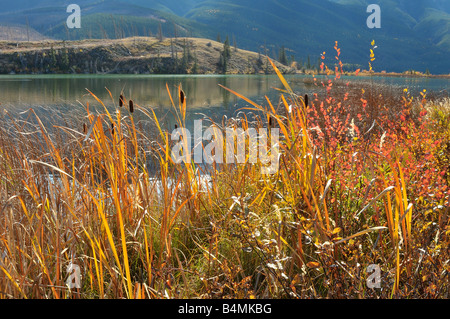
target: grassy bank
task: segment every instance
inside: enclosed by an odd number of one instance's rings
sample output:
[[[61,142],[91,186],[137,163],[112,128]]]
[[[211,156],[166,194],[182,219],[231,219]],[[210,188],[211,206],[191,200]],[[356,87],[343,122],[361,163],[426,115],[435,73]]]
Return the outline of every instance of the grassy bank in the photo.
[[[86,104],[83,116],[69,119],[51,110],[50,116],[64,124],[53,127],[45,126],[32,110],[16,118],[4,113],[0,125],[0,298],[389,298],[449,298],[449,213],[450,105],[448,100],[428,101],[425,91],[413,98],[408,91],[388,91],[376,86],[358,88],[332,86],[340,72],[328,81],[317,80],[317,94],[307,99],[293,92],[279,72],[285,88],[278,101],[268,101],[262,105],[247,101],[254,117],[248,113],[216,124],[216,128],[261,128],[269,126],[280,129],[280,167],[274,175],[261,175],[262,163],[247,163],[231,165],[176,164],[172,161],[170,131],[162,129],[152,110],[131,102],[132,97],[111,97],[110,101],[97,101],[98,112]],[[184,115],[190,101],[180,87],[178,96],[167,95],[179,120],[177,126],[184,127]],[[82,289],[67,289],[67,267],[71,262],[81,266]],[[374,264],[381,267],[381,289],[368,288],[366,268]],[[110,113],[105,105],[114,105],[116,112]],[[148,119],[134,122],[138,113]]]

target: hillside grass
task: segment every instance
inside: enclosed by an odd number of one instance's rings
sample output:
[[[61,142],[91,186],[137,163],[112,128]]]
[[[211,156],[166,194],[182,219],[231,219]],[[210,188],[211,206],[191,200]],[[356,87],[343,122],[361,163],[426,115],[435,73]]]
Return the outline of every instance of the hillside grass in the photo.
[[[0,73],[5,74],[13,73],[19,74],[151,74],[244,74],[273,73],[267,56],[235,47],[229,46],[229,55],[226,59],[226,68],[221,58],[225,49],[225,43],[199,38],[181,37],[173,38],[133,37],[123,39],[64,41],[58,41],[50,40],[46,41],[22,42],[0,41]],[[275,61],[278,68],[284,73],[294,73],[295,69]]]
[[[54,120],[65,124],[46,127],[32,110],[14,119],[3,113],[0,128],[0,298],[139,298],[449,298],[449,214],[450,106],[448,100],[428,101],[426,92],[415,98],[407,91],[394,92],[375,86],[338,88],[332,85],[340,76],[339,71],[328,81],[316,80],[318,94],[306,98],[291,89],[275,65],[271,64],[285,87],[278,100],[259,105],[234,92],[249,103],[247,114],[210,124],[216,128],[278,128],[280,132],[280,167],[274,175],[261,175],[262,163],[247,163],[231,165],[175,164],[171,156],[171,132],[163,130],[152,110],[130,102],[133,97],[111,97],[110,101],[97,101],[97,111],[90,105],[84,105],[84,115],[70,120],[53,110],[48,110]],[[168,95],[180,128],[185,127],[185,116],[189,103],[189,92],[184,92],[180,85],[177,96]],[[82,288],[69,290],[66,284],[69,263],[78,264],[82,271]],[[374,263],[381,268],[381,289],[368,288],[366,268]],[[146,116],[147,121],[134,122],[136,113]],[[112,103],[115,112],[107,111]]]
[[[0,40],[7,41],[42,41],[49,39],[32,28],[27,28],[26,26],[18,25],[0,25]]]

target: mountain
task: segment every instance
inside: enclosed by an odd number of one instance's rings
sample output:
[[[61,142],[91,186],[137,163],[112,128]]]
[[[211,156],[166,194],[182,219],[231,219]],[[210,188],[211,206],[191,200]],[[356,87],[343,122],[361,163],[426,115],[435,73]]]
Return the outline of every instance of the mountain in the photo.
[[[412,69],[424,72],[428,70],[436,74],[450,73],[450,0],[282,0],[143,0],[77,0],[82,9],[82,30],[67,30],[65,24],[68,14],[64,9],[73,0],[17,0],[3,5],[0,15],[0,25],[21,25],[33,29],[47,37],[58,39],[108,38],[112,39],[135,35],[156,36],[161,31],[165,37],[178,36],[206,37],[215,40],[220,36],[222,41],[227,37],[241,48],[261,52],[277,58],[281,48],[285,48],[287,56],[305,64],[309,60],[311,65],[318,65],[321,53],[326,51],[327,61],[332,68],[334,64],[334,43],[338,40],[342,59],[348,69],[368,68],[370,41],[375,40],[377,46],[373,68],[377,71],[383,70],[400,72]],[[369,15],[366,10],[370,3],[378,3],[381,8],[381,29],[369,29],[365,23]]]
[[[449,37],[450,31],[450,1],[446,0],[399,0],[395,1],[391,0],[380,0],[379,3],[383,10],[388,13],[393,12],[400,19],[403,24],[408,26],[415,34],[416,38],[422,38],[431,41],[434,45],[443,46],[448,50],[450,47],[450,41]],[[371,0],[333,0],[342,4],[350,4],[355,2],[361,6],[366,6],[374,1]]]
[[[391,10],[397,8],[406,13],[410,15],[416,19],[420,17],[425,9],[430,8],[450,13],[450,2],[447,0],[380,0],[376,1],[370,0],[330,0],[330,1],[346,5],[362,5],[367,7],[369,4],[376,3],[383,7]]]
[[[29,9],[0,13],[0,25],[28,25],[40,33],[55,39],[76,40],[90,38],[103,38],[114,39],[138,35],[145,36],[151,35],[155,36],[161,27],[163,35],[169,37],[177,35],[184,36],[190,35],[201,36],[200,30],[206,29],[206,26],[200,25],[194,21],[187,20],[172,12],[177,11],[176,1],[179,5],[185,4],[187,11],[195,0],[179,0],[170,2],[134,0],[122,1],[106,0],[94,2],[90,0],[79,1],[81,9],[82,29],[67,29],[66,20],[69,15],[66,11],[66,5],[74,1],[56,1],[38,0]],[[19,9],[28,0],[18,0],[18,6],[9,5],[10,10]],[[146,7],[138,6],[139,2]]]
[[[71,0],[16,0],[14,1],[10,1],[2,4],[2,11],[6,13],[16,12],[33,9],[48,7],[60,7],[67,8],[68,4],[76,3],[82,7],[88,5],[96,5],[107,4],[112,1],[104,0],[79,0],[75,1]],[[175,14],[182,15],[189,10],[194,7],[194,5],[201,1],[197,0],[126,0],[122,3],[138,6],[145,8],[155,9],[163,11],[168,11]]]
[[[335,41],[339,41],[343,62],[353,63],[357,67],[368,68],[370,42],[374,39],[378,47],[375,53],[377,59],[372,66],[379,71],[384,70],[401,72],[410,69],[414,69],[424,72],[428,69],[434,73],[450,73],[450,18],[448,5],[449,1],[396,1],[390,0],[380,1],[382,29],[369,29],[365,23],[369,15],[366,11],[369,1],[286,0],[282,1],[262,0],[256,2],[248,0],[227,0],[223,1],[206,1],[199,4],[185,16],[200,23],[219,27],[210,32],[209,36],[213,36],[212,31],[222,30],[222,34],[234,34],[240,46],[253,49],[264,44],[276,46],[268,51],[274,55],[282,45],[288,48],[291,54],[305,61],[306,55],[310,55],[314,64],[324,50],[333,61],[334,55],[333,48]]]

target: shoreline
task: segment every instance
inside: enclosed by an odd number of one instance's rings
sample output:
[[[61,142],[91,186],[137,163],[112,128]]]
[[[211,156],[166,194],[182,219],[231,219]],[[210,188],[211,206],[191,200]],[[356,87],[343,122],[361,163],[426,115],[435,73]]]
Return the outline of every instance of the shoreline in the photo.
[[[132,37],[123,39],[107,40],[98,40],[94,39],[69,41],[53,40],[24,42],[0,41],[0,75],[70,75],[79,74],[90,75],[115,74],[146,75],[150,74],[167,75],[185,74],[194,75],[231,75],[235,74],[250,75],[275,74],[268,69],[267,57],[258,53],[237,48],[230,48],[231,57],[226,61],[225,66],[221,64],[221,54],[224,49],[223,44],[213,40],[198,38],[166,38],[161,41],[151,37]],[[427,74],[416,71],[394,72],[383,71],[379,72],[370,72],[362,69],[358,74],[354,71],[342,72],[346,76],[368,76],[406,78],[423,78],[450,79],[450,74]],[[301,71],[272,59],[283,74],[302,75],[327,75],[314,69]]]
[[[396,72],[388,73],[377,72],[372,74],[361,73],[356,76],[372,76],[370,75],[381,77],[389,77],[410,78],[431,78],[446,79],[450,79],[450,74],[432,74],[428,75],[424,74],[414,74],[394,73]]]
[[[360,72],[357,76],[355,72],[348,72],[343,74],[346,76],[365,77],[375,76],[380,77],[387,77],[408,78],[431,78],[446,79],[450,79],[450,74],[428,74],[430,75],[419,73],[411,74],[392,72],[386,73],[388,72],[376,72],[372,73],[366,72]]]

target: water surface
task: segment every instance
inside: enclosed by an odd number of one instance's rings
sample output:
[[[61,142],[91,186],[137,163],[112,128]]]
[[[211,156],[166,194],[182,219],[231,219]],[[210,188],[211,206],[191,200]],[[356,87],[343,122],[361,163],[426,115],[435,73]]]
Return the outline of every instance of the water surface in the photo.
[[[138,107],[151,108],[161,112],[170,110],[171,104],[166,84],[174,98],[180,83],[187,96],[188,119],[198,118],[200,113],[211,117],[216,120],[224,115],[231,116],[235,115],[236,111],[247,104],[218,85],[223,85],[259,103],[263,103],[266,95],[276,104],[280,93],[274,88],[283,88],[278,78],[272,75],[264,76],[232,76],[208,75],[204,76],[138,75],[49,75],[23,76],[16,76],[0,76],[0,98],[1,108],[11,111],[23,111],[29,108],[47,109],[58,109],[67,114],[88,103],[92,106],[99,105],[88,93],[87,88],[96,95],[110,107],[118,104],[118,98],[122,91],[127,99],[132,99]],[[425,89],[429,92],[436,92],[447,97],[450,85],[450,79],[378,77],[343,77],[341,81],[367,81],[392,87],[408,88],[415,93]],[[285,77],[291,84],[295,92],[302,94],[316,92],[321,89],[311,84],[312,76],[297,75]],[[114,100],[112,100],[106,88],[110,90]]]

